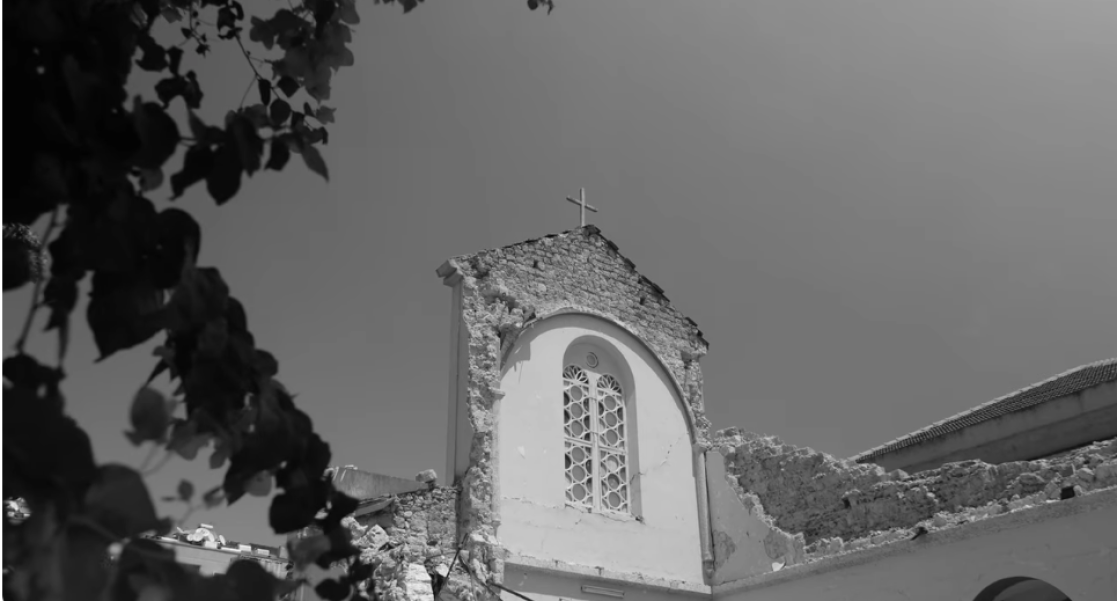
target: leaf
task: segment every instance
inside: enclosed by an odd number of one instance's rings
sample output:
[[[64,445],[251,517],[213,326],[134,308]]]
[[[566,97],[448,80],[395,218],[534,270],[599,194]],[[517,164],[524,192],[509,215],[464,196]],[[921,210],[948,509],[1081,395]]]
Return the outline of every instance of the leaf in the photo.
[[[287,102],[278,98],[271,104],[269,111],[272,122],[278,126],[281,126],[287,120],[291,113],[291,107]]]
[[[316,504],[309,487],[303,487],[288,491],[273,497],[271,506],[269,510],[269,523],[277,534],[283,534],[300,530],[311,524],[321,504]]]
[[[282,76],[276,85],[287,97],[293,96],[298,90],[300,86],[291,76]]]
[[[318,557],[330,550],[331,546],[329,538],[323,534],[316,534],[310,536],[299,538],[294,544],[290,546],[290,555],[296,569],[300,571],[317,561]]]
[[[145,342],[168,325],[166,313],[163,309],[163,293],[146,281],[125,281],[98,273],[94,275],[90,302],[87,308],[87,320],[93,332],[95,342],[100,354],[98,361],[104,360],[116,352]]]
[[[272,482],[273,478],[271,473],[266,471],[261,471],[245,483],[245,492],[250,495],[260,497],[266,497],[271,493],[272,487]]]
[[[233,121],[230,130],[236,142],[236,146],[240,155],[240,162],[246,174],[251,175],[260,168],[262,155],[264,150],[264,142],[259,136],[255,125],[245,116],[241,115]]]
[[[169,586],[156,583],[149,583],[139,590],[136,601],[173,601],[174,598],[172,590]]]
[[[209,464],[211,469],[219,469],[229,457],[230,451],[229,445],[222,439],[217,439],[214,450],[209,459]]]
[[[264,168],[278,171],[282,170],[290,158],[290,149],[286,140],[281,137],[277,137],[272,140],[271,149],[268,161]]]
[[[226,576],[231,583],[237,601],[272,601],[275,597],[278,580],[270,574],[258,563],[252,560],[238,560],[231,563],[226,572]]]
[[[334,123],[335,119],[334,114],[337,109],[320,105],[314,114],[315,118],[322,123]]]
[[[178,47],[172,47],[167,50],[168,63],[170,72],[175,75],[178,75],[182,57],[184,53],[182,49]]]
[[[177,424],[168,446],[168,450],[176,453],[188,461],[194,460],[200,450],[206,446],[214,436],[208,433],[198,433],[195,421],[188,421]]]
[[[204,503],[207,509],[213,509],[222,503],[225,499],[223,487],[218,486],[205,493],[203,496]]]
[[[239,190],[243,169],[239,150],[234,136],[226,136],[225,142],[219,146],[214,158],[214,164],[206,178],[207,189],[214,200],[219,206],[224,204],[233,198]]]
[[[180,481],[176,491],[180,500],[189,503],[194,493],[194,485],[189,481],[184,479]]]
[[[155,85],[155,90],[158,97],[166,108],[175,97],[183,95],[187,86],[187,81],[183,77],[175,75],[175,76],[161,80]]]
[[[206,146],[196,144],[188,149],[184,158],[183,167],[181,171],[171,176],[170,180],[172,192],[172,199],[180,198],[187,188],[207,178],[214,167],[215,154]]]
[[[156,219],[155,237],[157,249],[149,258],[149,272],[156,287],[163,290],[175,288],[179,284],[185,265],[194,266],[201,248],[201,228],[191,215],[185,211],[175,208],[169,208],[159,212]]]
[[[142,169],[140,175],[140,190],[146,192],[151,191],[159,188],[163,184],[164,176],[162,169],[157,168],[155,169]]]
[[[256,349],[253,365],[259,375],[270,378],[278,375],[279,367],[277,359],[270,353],[264,350]]]
[[[207,136],[208,130],[207,126],[201,120],[192,110],[188,110],[188,121],[192,135],[195,139],[196,142],[200,144],[204,142]]]
[[[242,117],[246,120],[257,130],[265,128],[272,127],[268,112],[268,106],[263,104],[255,104],[244,108],[241,112]]]
[[[169,402],[162,393],[145,386],[138,391],[134,397],[131,408],[130,417],[132,431],[126,433],[130,441],[137,446],[148,441],[159,441],[163,439],[170,421],[170,406]]]
[[[135,164],[142,169],[157,169],[173,155],[181,138],[176,122],[156,103],[140,103],[138,96],[134,102],[133,114],[134,124],[141,141],[141,148],[134,160]]]
[[[341,22],[352,25],[359,24],[360,18],[357,12],[355,0],[338,0],[338,18]]]
[[[168,23],[176,23],[182,19],[182,15],[178,8],[173,6],[164,6],[161,12],[161,14]]]
[[[314,591],[320,597],[329,601],[343,601],[348,597],[350,592],[350,582],[342,579],[327,579],[314,585]]]
[[[138,38],[137,47],[143,52],[143,56],[137,62],[137,66],[144,70],[154,72],[159,72],[167,68],[168,64],[166,49],[161,46],[149,35],[145,33]]]
[[[173,315],[172,322],[176,330],[188,331],[222,316],[229,302],[229,288],[216,268],[197,268],[185,270],[183,277],[173,294],[170,303],[170,309]]]
[[[276,31],[272,28],[270,20],[264,20],[252,15],[250,22],[251,26],[249,32],[249,37],[251,41],[262,43],[266,49],[271,50],[275,43]]]
[[[52,491],[65,490],[80,497],[95,477],[96,472],[89,438],[73,419],[63,413],[63,401],[58,385],[62,375],[60,371],[41,365],[32,357],[20,354],[3,361],[4,393],[3,437],[4,443],[4,498],[41,494],[40,485],[47,484]],[[49,474],[49,485],[41,479]]]
[[[93,521],[119,538],[131,537],[141,533],[160,528],[162,524],[156,514],[154,505],[142,476],[131,468],[117,464],[107,464],[98,469],[98,475],[85,497],[86,512]]]
[[[65,601],[84,601],[95,595],[92,593],[103,591],[109,583],[109,571],[105,569],[103,562],[110,543],[103,535],[84,524],[68,524],[65,530],[64,554],[61,564],[61,575],[66,591]]]
[[[330,601],[343,601],[349,596],[351,588],[348,581],[339,579],[324,579],[314,587],[316,594],[323,599]]]
[[[262,105],[268,105],[271,101],[271,82],[260,77],[257,82]]]
[[[186,85],[182,95],[184,100],[189,108],[194,109],[199,109],[203,94],[197,81],[196,75],[194,71],[188,71],[186,75]]]
[[[74,278],[63,275],[54,275],[47,284],[44,290],[43,303],[50,308],[50,316],[44,331],[58,329],[59,344],[58,353],[60,365],[68,350],[70,327],[70,316],[77,303],[78,287]]]
[[[305,163],[310,170],[318,174],[328,181],[328,170],[325,162],[317,148],[313,146],[308,145],[302,148],[302,156]]]

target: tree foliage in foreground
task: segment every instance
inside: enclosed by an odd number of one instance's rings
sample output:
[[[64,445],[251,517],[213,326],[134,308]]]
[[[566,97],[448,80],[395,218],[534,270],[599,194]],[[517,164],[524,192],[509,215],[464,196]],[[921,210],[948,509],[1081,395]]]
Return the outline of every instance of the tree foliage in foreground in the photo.
[[[203,577],[176,563],[173,553],[143,536],[170,531],[175,522],[158,516],[141,468],[96,463],[88,434],[65,412],[63,366],[80,285],[91,282],[86,317],[101,359],[163,335],[154,368],[131,401],[129,441],[191,460],[208,447],[210,467],[225,470],[223,485],[199,495],[183,480],[177,497],[191,509],[235,502],[246,494],[266,495],[276,488],[267,520],[279,535],[312,526],[323,534],[305,539],[290,551],[295,564],[327,566],[357,555],[341,522],[357,502],[335,491],[324,473],[331,459],[330,449],[278,379],[279,361],[256,344],[244,309],[216,268],[198,265],[202,230],[189,213],[178,207],[159,208],[144,195],[169,189],[172,199],[201,184],[218,206],[230,201],[257,172],[284,169],[294,154],[322,178],[329,175],[319,147],[326,144],[335,109],[328,107],[332,74],[355,61],[348,44],[359,19],[354,0],[306,0],[280,7],[269,18],[248,15],[237,0],[16,0],[6,3],[3,18],[3,79],[9,91],[4,104],[4,291],[32,287],[32,307],[11,356],[4,360],[3,468],[5,498],[23,498],[31,513],[25,521],[4,520],[4,594],[9,600],[264,600],[290,589],[253,562],[235,562],[225,575]],[[182,68],[185,52],[206,55],[212,44],[237,44],[252,82],[241,106],[227,112],[221,123],[206,123],[195,114],[205,98],[194,71]],[[46,362],[25,351],[36,313],[47,312],[46,330],[57,334],[57,354]],[[347,575],[319,590],[334,599],[361,598],[354,584],[369,577],[372,568],[353,561]],[[134,68],[160,75],[150,97],[128,97],[127,84]],[[151,31],[160,19],[172,23],[182,38],[164,44]],[[148,385],[165,374],[178,388],[168,397]],[[185,125],[167,113],[177,102],[187,108]],[[529,8],[554,8],[550,0],[528,0]],[[265,60],[250,54],[245,40],[268,55]],[[422,0],[398,0],[406,13]],[[180,165],[168,164],[182,146],[186,148]],[[48,222],[41,238],[31,227]]]

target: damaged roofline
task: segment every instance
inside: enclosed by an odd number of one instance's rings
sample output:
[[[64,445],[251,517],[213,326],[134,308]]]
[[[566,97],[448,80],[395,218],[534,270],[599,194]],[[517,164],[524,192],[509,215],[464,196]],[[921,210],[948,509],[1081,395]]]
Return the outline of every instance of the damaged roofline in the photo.
[[[881,561],[887,557],[916,552],[926,548],[961,542],[1036,523],[1050,521],[1065,517],[1104,509],[1117,504],[1117,488],[1109,488],[1059,502],[1033,506],[975,521],[963,523],[953,527],[932,532],[915,540],[900,540],[820,558],[800,564],[788,566],[778,571],[768,572],[713,586],[711,591],[714,598],[772,587],[780,584]]]

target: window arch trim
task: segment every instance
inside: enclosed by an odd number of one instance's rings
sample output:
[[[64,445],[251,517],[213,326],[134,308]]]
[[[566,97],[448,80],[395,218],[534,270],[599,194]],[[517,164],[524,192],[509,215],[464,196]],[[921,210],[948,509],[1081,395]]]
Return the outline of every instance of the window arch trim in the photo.
[[[622,330],[638,345],[649,353],[670,383],[683,413],[691,444],[697,444],[699,440],[695,416],[682,387],[675,374],[655,349],[646,343],[642,337],[627,325],[599,312],[579,307],[563,307],[535,317],[525,323],[521,330],[521,334],[539,323],[557,317],[571,315],[580,315],[604,321]],[[516,345],[508,344],[504,350],[501,359],[501,365],[507,365],[508,357]]]

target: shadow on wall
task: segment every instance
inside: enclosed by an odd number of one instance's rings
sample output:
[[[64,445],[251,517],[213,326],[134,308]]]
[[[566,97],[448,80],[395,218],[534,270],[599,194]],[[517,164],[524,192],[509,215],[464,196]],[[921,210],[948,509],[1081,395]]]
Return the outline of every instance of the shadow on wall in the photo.
[[[1013,577],[1003,579],[990,585],[975,597],[974,601],[1071,601],[1070,597],[1056,587],[1042,580],[1026,577]]]

